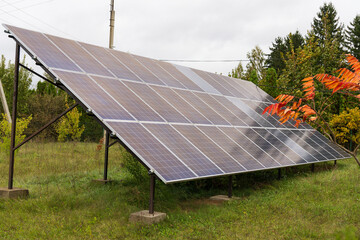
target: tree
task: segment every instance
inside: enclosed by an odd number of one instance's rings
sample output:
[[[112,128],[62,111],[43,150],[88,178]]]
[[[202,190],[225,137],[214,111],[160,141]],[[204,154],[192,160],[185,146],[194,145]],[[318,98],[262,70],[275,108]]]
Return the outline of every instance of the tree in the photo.
[[[286,62],[286,54],[292,50],[292,49],[296,49],[295,50],[304,45],[304,39],[302,35],[301,35],[299,31],[294,32],[296,33],[290,33],[284,38],[278,37],[276,38],[274,43],[272,43],[272,47],[268,48],[270,49],[270,54],[269,54],[267,59],[266,60],[266,64],[268,68],[273,68],[276,70],[277,74],[281,74],[282,70],[286,67],[285,60]]]
[[[358,15],[354,18],[353,22],[351,22],[346,31],[346,46],[349,53],[356,57],[358,59],[360,59],[360,15]]]
[[[336,94],[343,95],[350,97],[359,104],[360,94],[360,63],[353,55],[347,55],[347,61],[350,69],[346,68],[339,69],[337,76],[322,73],[306,78],[302,80],[303,84],[302,89],[303,96],[299,97],[283,94],[277,97],[278,103],[273,104],[266,108],[263,113],[276,114],[280,116],[280,121],[283,123],[291,119],[295,121],[297,126],[301,123],[307,120],[320,129],[325,134],[329,137],[329,139],[354,157],[354,158],[360,167],[360,162],[357,157],[357,153],[360,147],[360,141],[355,141],[356,145],[351,149],[345,147],[338,133],[339,129],[336,124],[329,124],[331,118],[328,109],[333,103],[331,100],[331,96]],[[325,89],[331,91],[330,97],[324,97],[321,89]],[[357,130],[360,126],[354,126]]]
[[[274,40],[276,41],[272,43],[272,47],[268,48],[270,49],[270,55],[269,53],[267,60],[266,58],[266,63],[267,67],[272,68],[273,68],[277,71],[278,75],[285,67],[284,56],[287,51],[286,45],[285,44],[283,38],[279,37],[278,37]]]
[[[27,107],[28,99],[31,94],[31,89],[30,89],[32,81],[32,74],[28,71],[20,67],[19,74],[18,97],[18,112],[19,116],[29,115],[28,109]],[[3,84],[3,86],[10,112],[12,111],[13,92],[14,74],[15,65],[9,61],[6,65],[6,60],[3,54],[1,58],[0,69],[0,78]],[[22,64],[25,65],[25,54],[23,59]]]
[[[265,77],[259,84],[262,90],[263,90],[273,97],[277,96],[278,94],[278,93],[277,74],[275,69],[273,68],[268,68],[266,71]]]
[[[246,75],[243,68],[241,61],[234,70],[233,68],[232,71],[232,72],[227,75],[230,77],[236,78],[240,79],[247,80],[249,79],[246,79]]]
[[[250,79],[250,76],[254,70],[256,74],[258,80],[260,80],[264,77],[265,73],[265,55],[264,53],[259,46],[257,46],[249,52],[247,54],[247,58],[249,59],[249,63],[247,64],[247,68],[246,72],[247,78],[245,79]]]
[[[255,69],[253,69],[250,74],[249,79],[248,81],[252,82],[256,85],[258,85],[259,80]]]
[[[340,45],[340,49],[344,43],[344,39],[343,32],[344,26],[339,21],[339,17],[337,16],[337,12],[333,4],[331,3],[326,3],[320,8],[320,12],[317,13],[317,17],[314,18],[311,26],[317,41],[320,45],[324,44],[326,39],[336,39]]]
[[[62,142],[67,140],[78,141],[80,140],[81,136],[85,129],[85,125],[79,126],[81,113],[79,112],[77,108],[75,108],[69,112],[64,116],[62,117],[56,127],[56,130],[59,135],[58,136],[58,140]],[[67,95],[65,99],[66,104],[66,108],[69,108],[68,100],[67,99]]]

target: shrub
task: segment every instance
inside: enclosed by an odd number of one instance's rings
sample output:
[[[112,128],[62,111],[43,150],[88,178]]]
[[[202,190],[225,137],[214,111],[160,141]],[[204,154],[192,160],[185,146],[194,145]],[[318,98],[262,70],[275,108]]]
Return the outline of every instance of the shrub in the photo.
[[[5,114],[2,114],[2,119],[0,122],[0,151],[3,152],[9,151],[10,147],[11,135],[11,125],[7,120]],[[28,116],[30,117],[17,119],[16,124],[16,134],[15,145],[16,145],[23,141],[26,137],[23,133],[28,126],[31,120],[32,120],[32,115]]]

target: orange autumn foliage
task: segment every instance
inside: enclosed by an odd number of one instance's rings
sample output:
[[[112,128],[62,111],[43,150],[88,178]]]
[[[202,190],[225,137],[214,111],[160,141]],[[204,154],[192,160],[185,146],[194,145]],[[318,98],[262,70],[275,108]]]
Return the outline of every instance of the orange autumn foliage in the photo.
[[[327,74],[318,74],[314,76],[306,78],[302,80],[303,84],[302,85],[304,97],[296,100],[294,96],[288,95],[280,95],[275,99],[280,102],[268,106],[263,112],[263,114],[267,113],[272,115],[277,114],[280,118],[281,123],[284,123],[290,119],[292,119],[296,122],[296,126],[305,121],[305,120],[314,121],[319,117],[317,112],[313,108],[309,106],[309,102],[313,102],[316,94],[316,88],[313,81],[318,81],[324,85],[327,89],[331,90],[333,94],[337,92],[355,97],[360,100],[360,95],[358,91],[360,91],[360,62],[353,55],[347,55],[346,59],[351,69],[342,68],[338,70],[338,76],[335,76]]]

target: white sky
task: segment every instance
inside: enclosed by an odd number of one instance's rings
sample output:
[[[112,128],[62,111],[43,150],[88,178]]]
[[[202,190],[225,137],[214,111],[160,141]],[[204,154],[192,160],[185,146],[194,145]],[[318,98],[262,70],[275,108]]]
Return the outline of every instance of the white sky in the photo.
[[[119,50],[157,59],[246,59],[246,53],[258,45],[267,53],[275,38],[299,30],[303,35],[309,29],[312,21],[325,1],[315,0],[275,0],[271,1],[259,0],[217,0],[115,0],[116,17],[114,46]],[[109,32],[109,18],[110,0],[0,0],[0,22],[56,35],[102,46],[108,46]],[[342,22],[347,26],[360,11],[360,0],[332,0]],[[214,72],[228,74],[238,63],[181,63],[180,64]],[[0,54],[4,54],[7,59],[13,61],[15,45],[13,41],[0,31]],[[29,64],[32,59],[28,58]]]

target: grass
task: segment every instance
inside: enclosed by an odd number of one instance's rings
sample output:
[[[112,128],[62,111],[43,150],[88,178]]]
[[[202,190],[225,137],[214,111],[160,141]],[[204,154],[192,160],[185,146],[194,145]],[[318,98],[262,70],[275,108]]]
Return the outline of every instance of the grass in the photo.
[[[30,143],[23,146],[16,156],[14,186],[30,189],[29,199],[11,200],[0,199],[0,239],[360,239],[360,169],[352,159],[339,161],[337,167],[333,168],[332,163],[317,164],[315,173],[310,172],[310,166],[287,168],[281,181],[276,180],[277,172],[273,170],[237,175],[234,181],[234,195],[240,197],[240,200],[219,204],[207,200],[212,194],[226,194],[226,178],[221,178],[168,185],[157,182],[155,210],[168,213],[168,218],[163,222],[151,226],[128,223],[130,213],[148,208],[148,181],[137,182],[122,166],[122,150],[117,146],[110,148],[109,169],[109,176],[115,180],[112,184],[104,186],[91,183],[92,179],[101,178],[103,165],[103,152],[96,150],[96,143]],[[0,186],[7,187],[8,160],[3,152],[0,156]]]

